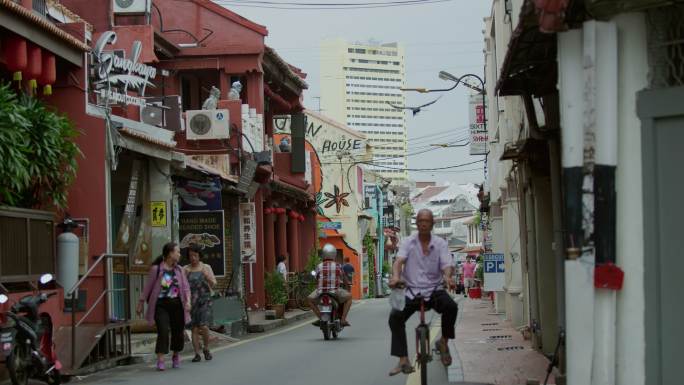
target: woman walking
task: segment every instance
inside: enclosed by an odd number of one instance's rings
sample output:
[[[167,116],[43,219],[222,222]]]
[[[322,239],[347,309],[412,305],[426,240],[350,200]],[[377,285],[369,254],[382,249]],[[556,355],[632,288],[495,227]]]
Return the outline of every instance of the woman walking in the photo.
[[[180,256],[179,246],[174,241],[164,245],[162,256],[150,268],[144,289],[137,307],[138,314],[143,314],[144,302],[148,303],[146,318],[150,325],[156,324],[157,336],[155,351],[157,355],[157,370],[161,371],[165,370],[164,356],[169,353],[169,336],[171,340],[170,348],[173,352],[172,361],[172,368],[180,368],[180,354],[184,346],[184,327],[190,320],[190,311],[191,307],[190,288],[186,277],[178,263]]]
[[[190,264],[183,267],[190,285],[192,300],[191,318],[192,336],[192,340],[195,356],[191,362],[197,362],[201,361],[200,350],[200,336],[202,337],[204,358],[208,361],[213,359],[209,349],[209,326],[211,322],[212,310],[211,288],[216,285],[216,279],[210,265],[201,262],[201,249],[194,244],[189,247],[188,253]]]

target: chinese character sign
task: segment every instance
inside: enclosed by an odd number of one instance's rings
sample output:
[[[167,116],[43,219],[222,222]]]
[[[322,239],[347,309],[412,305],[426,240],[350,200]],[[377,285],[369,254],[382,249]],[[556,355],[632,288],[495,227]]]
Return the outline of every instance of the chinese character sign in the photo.
[[[256,218],[255,205],[252,201],[245,203],[240,203],[240,227],[241,259],[243,263],[256,263]]]

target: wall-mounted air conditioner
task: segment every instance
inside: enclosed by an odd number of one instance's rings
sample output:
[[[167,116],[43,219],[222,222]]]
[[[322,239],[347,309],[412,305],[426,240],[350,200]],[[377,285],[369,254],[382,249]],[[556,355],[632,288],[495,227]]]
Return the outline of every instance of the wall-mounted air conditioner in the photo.
[[[186,139],[191,140],[229,139],[229,110],[190,110],[186,112]]]
[[[152,0],[113,0],[113,10],[114,14],[142,14],[149,13],[152,2]]]

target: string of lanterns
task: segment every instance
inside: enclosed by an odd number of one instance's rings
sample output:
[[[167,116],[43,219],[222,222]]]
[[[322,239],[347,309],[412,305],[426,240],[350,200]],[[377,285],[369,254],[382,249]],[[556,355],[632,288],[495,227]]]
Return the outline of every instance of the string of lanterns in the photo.
[[[28,81],[28,87],[31,93],[36,93],[39,85],[43,85],[43,94],[47,96],[52,94],[52,85],[56,80],[56,59],[54,54],[34,44],[27,42],[27,39],[14,35],[2,39],[2,52],[7,68],[12,74],[12,80],[20,84],[25,76]]]
[[[283,214],[287,213],[290,218],[294,220],[296,220],[300,222],[304,222],[305,218],[306,217],[302,214],[294,210],[288,210],[284,208],[272,207],[267,207],[269,208],[264,208],[264,214]]]

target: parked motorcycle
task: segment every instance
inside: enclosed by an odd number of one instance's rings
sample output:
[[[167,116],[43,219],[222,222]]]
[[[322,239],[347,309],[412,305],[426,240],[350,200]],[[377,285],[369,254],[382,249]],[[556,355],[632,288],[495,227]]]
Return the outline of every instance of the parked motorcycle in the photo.
[[[320,323],[320,328],[323,334],[324,340],[329,340],[330,338],[337,339],[339,334],[343,328],[340,318],[342,310],[337,301],[334,297],[328,294],[321,294],[318,306],[321,314]]]
[[[39,312],[40,305],[57,293],[43,293],[39,292],[35,295],[29,295],[22,298],[11,306],[2,316],[4,323],[0,324],[0,355],[5,357],[5,363],[13,385],[27,385],[30,378],[37,379],[52,385],[59,385],[61,381],[60,372],[62,366],[57,358],[53,338],[53,331],[52,320],[48,314]],[[44,285],[52,281],[53,277],[49,274],[45,274],[40,279],[40,283]],[[9,298],[4,294],[0,294],[0,304],[8,303]]]

